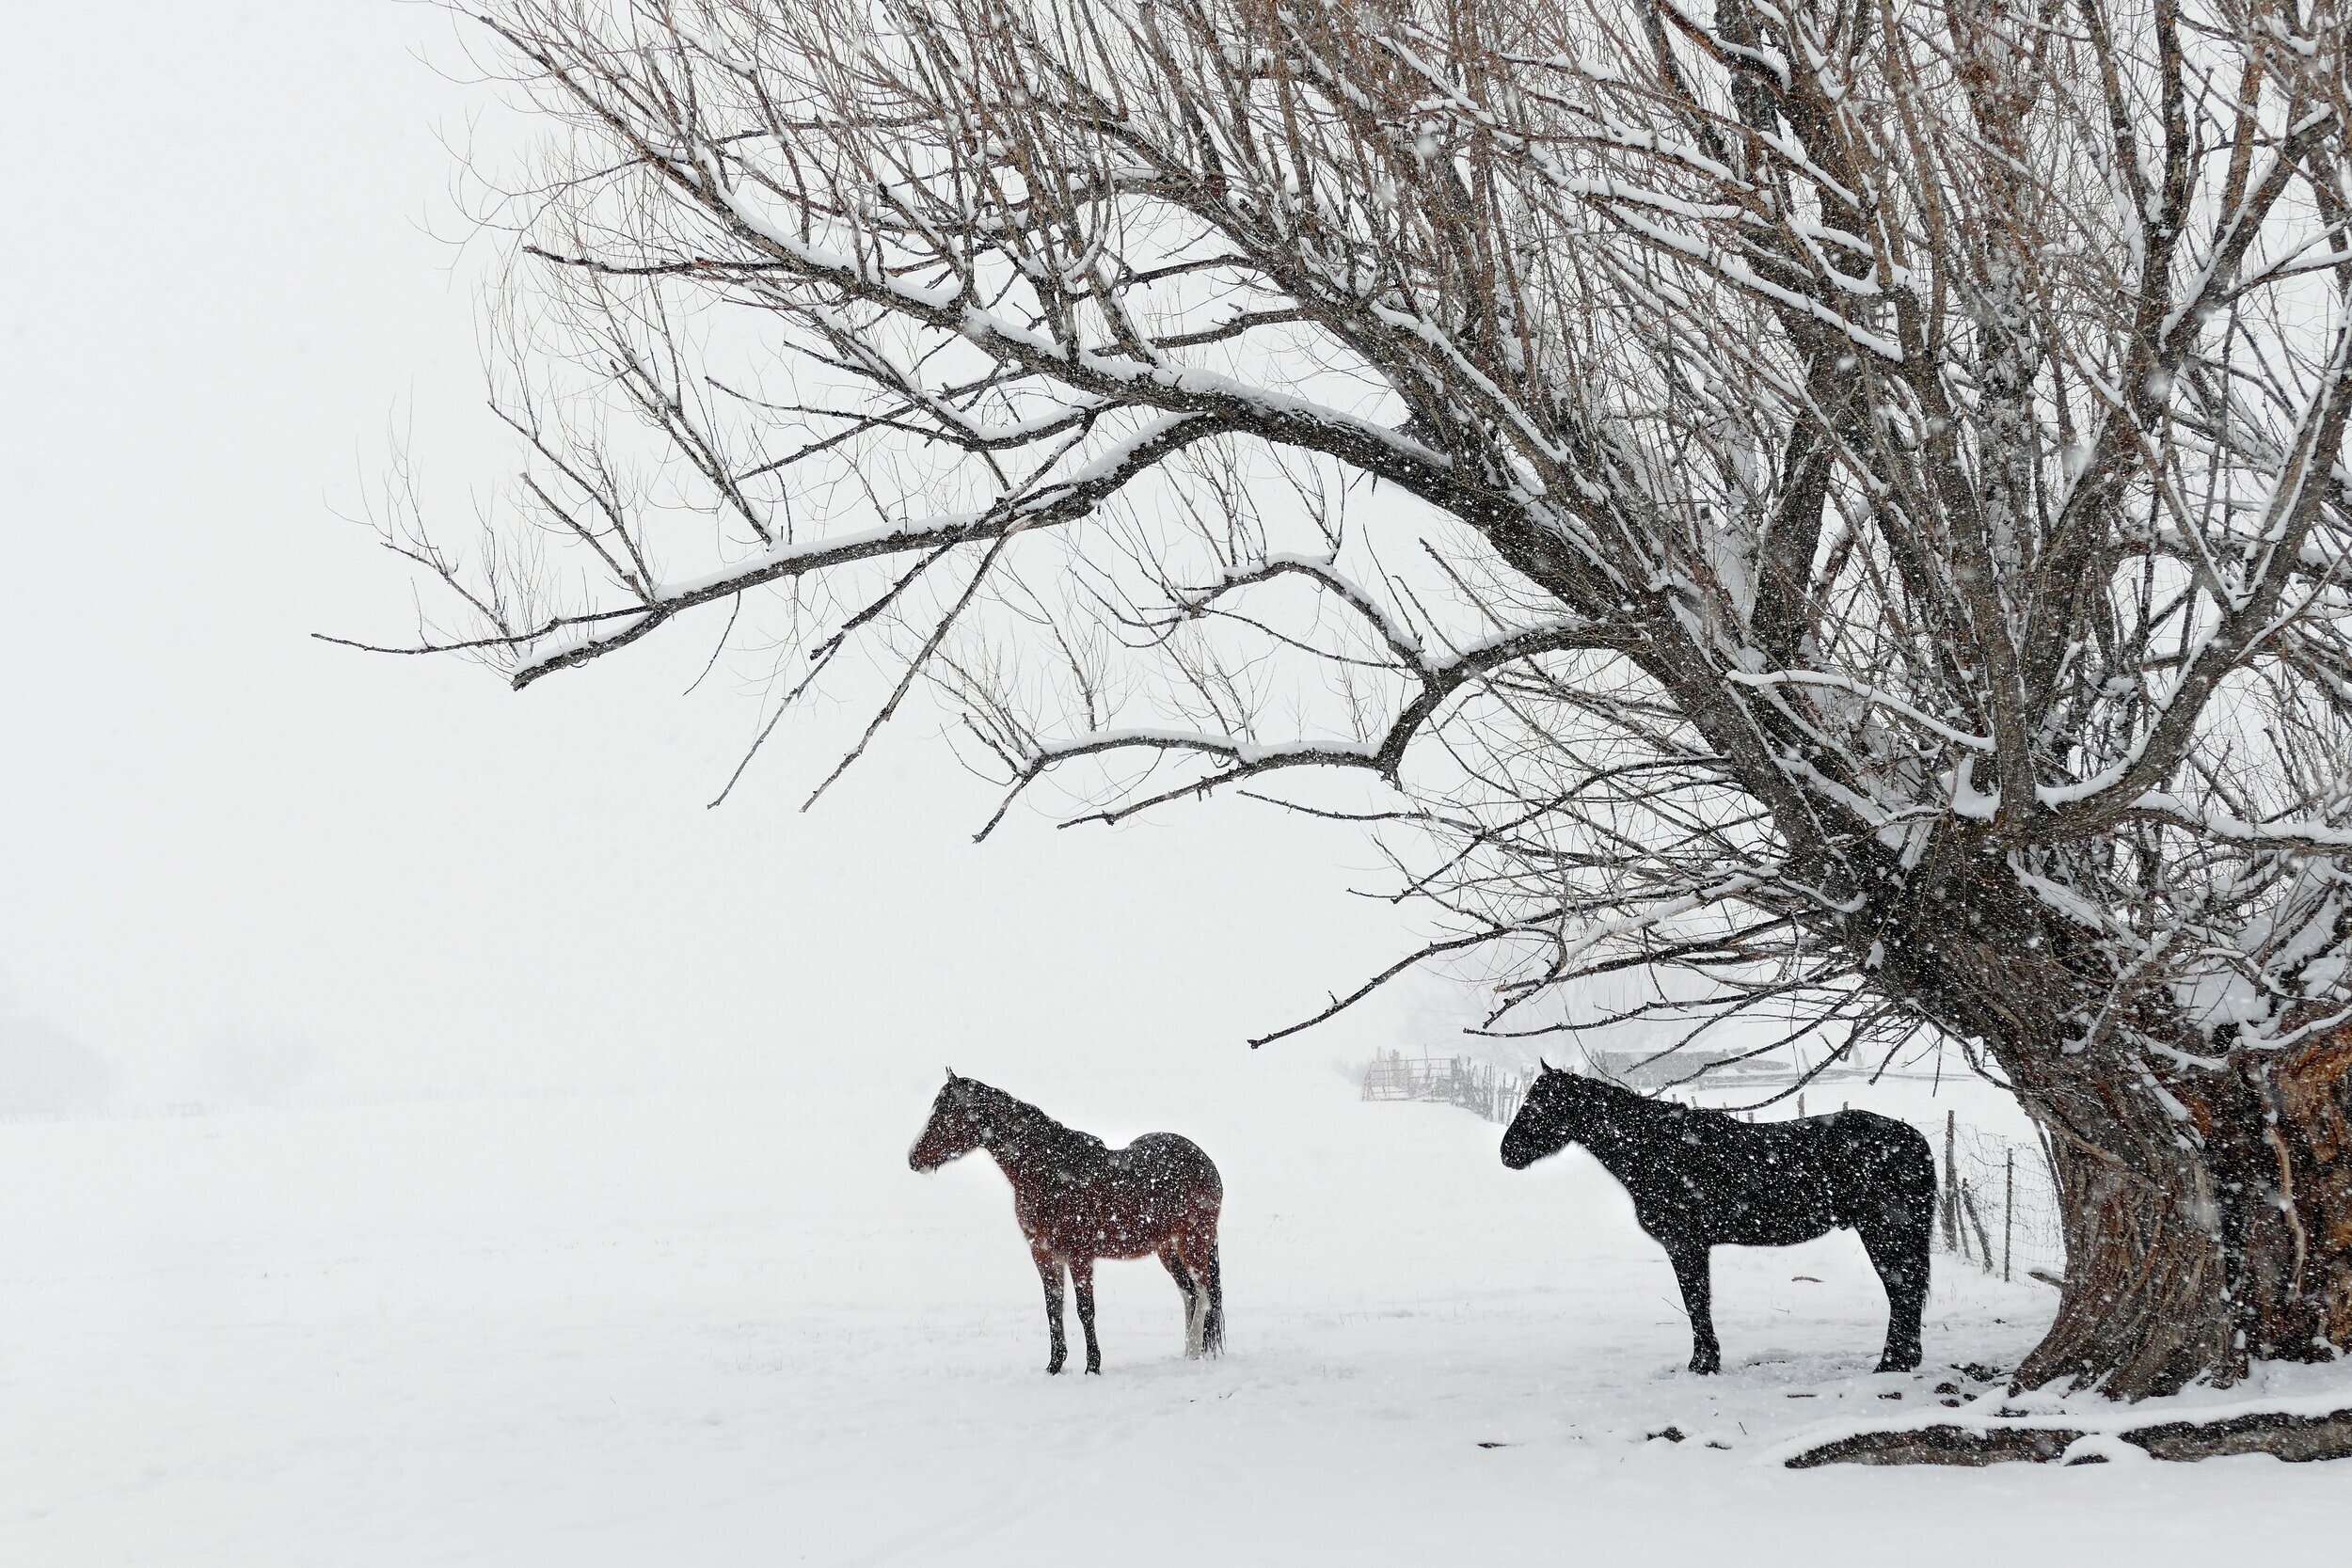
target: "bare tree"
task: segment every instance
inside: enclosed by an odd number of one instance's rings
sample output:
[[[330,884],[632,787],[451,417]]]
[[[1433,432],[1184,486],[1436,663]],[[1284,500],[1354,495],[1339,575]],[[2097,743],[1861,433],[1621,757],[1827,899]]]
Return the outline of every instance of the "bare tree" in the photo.
[[[2352,1348],[2352,641],[2345,422],[2352,393],[2352,212],[2344,0],[509,0],[489,5],[485,50],[550,127],[533,179],[501,210],[517,233],[500,408],[529,447],[516,505],[470,554],[408,517],[389,537],[463,596],[469,646],[528,685],[715,607],[784,645],[780,714],[861,645],[894,672],[877,727],[919,690],[959,714],[963,750],[1019,794],[1050,775],[1075,782],[1101,818],[1292,769],[1353,770],[1388,792],[1373,821],[1439,927],[1423,955],[1484,948],[1502,974],[1495,1028],[1557,1025],[1549,1002],[1583,976],[1640,965],[1679,974],[1667,1012],[1702,1021],[1763,1006],[1851,1043],[1934,1031],[2009,1083],[2057,1148],[2072,1260],[2057,1323],[2020,1376],[2090,1378],[2128,1398]]]

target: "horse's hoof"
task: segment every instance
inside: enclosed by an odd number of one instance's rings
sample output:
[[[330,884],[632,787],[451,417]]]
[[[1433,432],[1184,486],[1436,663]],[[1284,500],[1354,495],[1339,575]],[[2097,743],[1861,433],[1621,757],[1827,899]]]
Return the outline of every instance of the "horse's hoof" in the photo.
[[[1099,1365],[1089,1365],[1085,1370],[1087,1375],[1100,1375],[1102,1370]]]
[[[1693,1357],[1687,1368],[1692,1373],[1698,1375],[1715,1375],[1720,1373],[1721,1364],[1719,1357]]]

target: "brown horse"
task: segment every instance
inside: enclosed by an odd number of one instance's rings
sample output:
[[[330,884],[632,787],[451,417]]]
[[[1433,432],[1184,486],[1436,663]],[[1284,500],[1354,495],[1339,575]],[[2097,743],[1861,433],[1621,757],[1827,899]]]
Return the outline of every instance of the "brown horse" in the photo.
[[[1017,1218],[1043,1283],[1050,1333],[1049,1373],[1059,1373],[1065,1361],[1062,1270],[1069,1270],[1086,1345],[1086,1371],[1099,1374],[1092,1277],[1095,1259],[1157,1256],[1175,1280],[1185,1305],[1187,1357],[1217,1354],[1223,1349],[1224,1318],[1216,1232],[1223,1185],[1214,1164],[1195,1143],[1172,1133],[1149,1133],[1114,1151],[1094,1136],[1061,1125],[1035,1107],[951,1070],[908,1158],[911,1168],[925,1173],[979,1148],[992,1154],[1013,1186]]]

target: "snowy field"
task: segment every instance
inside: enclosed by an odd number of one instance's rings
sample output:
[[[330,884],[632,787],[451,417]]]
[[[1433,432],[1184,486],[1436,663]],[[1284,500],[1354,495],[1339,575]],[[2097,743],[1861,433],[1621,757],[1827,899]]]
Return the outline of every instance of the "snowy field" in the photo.
[[[1332,1066],[1268,1052],[1184,1072],[1121,1062],[1115,1089],[1004,1075],[1004,1086],[1117,1142],[1159,1125],[1196,1136],[1223,1165],[1232,1354],[1211,1365],[1181,1360],[1178,1297],[1156,1263],[1104,1265],[1104,1376],[1046,1378],[1040,1295],[999,1174],[980,1157],[923,1179],[903,1164],[936,1076],[843,1059],[795,1087],[395,1102],[0,1127],[0,1561],[8,1564],[903,1563],[1445,1563],[1505,1553],[1593,1563],[2209,1562],[2253,1544],[2267,1562],[2341,1561],[2352,1469],[2267,1460],[1972,1470],[1778,1469],[1767,1452],[1804,1431],[1924,1407],[1956,1363],[2010,1365],[2033,1339],[2054,1295],[1938,1262],[1923,1373],[1874,1375],[1883,1298],[1850,1234],[1794,1249],[1717,1253],[1725,1376],[1693,1379],[1671,1274],[1610,1180],[1580,1151],[1515,1176],[1496,1163],[1498,1130],[1443,1106],[1363,1104]]]

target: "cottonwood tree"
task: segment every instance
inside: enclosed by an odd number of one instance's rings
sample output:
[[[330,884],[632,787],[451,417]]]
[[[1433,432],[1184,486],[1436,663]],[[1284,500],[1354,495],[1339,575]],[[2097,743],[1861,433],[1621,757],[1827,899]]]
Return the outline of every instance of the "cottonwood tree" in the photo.
[[[471,648],[527,686],[677,626],[773,655],[778,715],[856,663],[884,669],[875,725],[917,700],[946,705],[964,755],[1021,792],[1069,781],[1100,818],[1242,784],[1374,824],[1431,914],[1430,953],[1491,951],[1503,1029],[1586,975],[1649,965],[1689,1018],[1762,1006],[1852,1043],[1931,1030],[2010,1084],[2055,1147],[2071,1261],[2056,1323],[2019,1376],[2090,1379],[2130,1398],[2352,1348],[2352,604],[2345,423],[2352,398],[2352,208],[2344,0],[504,0],[479,19],[484,54],[544,126],[531,175],[493,214],[516,234],[498,405],[524,443],[516,501],[478,543],[404,514],[387,536],[460,596],[424,646]],[[1382,793],[1343,805],[1314,778],[1361,777]]]

